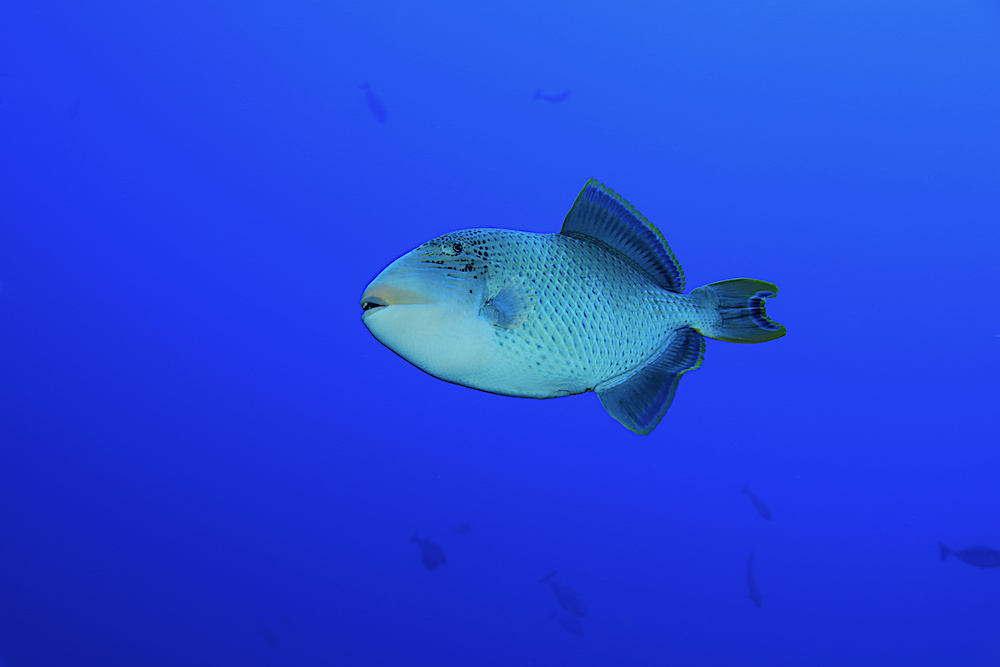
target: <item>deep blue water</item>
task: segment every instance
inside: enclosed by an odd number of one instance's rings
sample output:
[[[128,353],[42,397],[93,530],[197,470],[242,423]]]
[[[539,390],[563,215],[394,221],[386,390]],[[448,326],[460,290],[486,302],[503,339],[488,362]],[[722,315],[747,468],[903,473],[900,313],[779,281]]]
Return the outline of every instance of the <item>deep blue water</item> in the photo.
[[[1000,547],[1000,7],[995,0],[810,3],[776,1],[631,3],[175,2],[48,3],[0,4],[0,660],[5,666],[344,665],[999,665],[1000,573],[940,559],[938,543]],[[543,401],[500,397],[440,382],[378,344],[361,322],[360,292],[387,263],[427,239],[468,226],[555,232],[589,177],[612,186],[661,229],[684,268],[689,287],[742,275],[775,282],[782,290],[767,311],[789,331],[780,341],[751,346],[709,341],[703,367],[685,376],[664,423],[650,436],[636,436],[610,418],[593,394]],[[587,603],[579,637],[541,578],[552,570]],[[448,562],[428,573],[411,538],[414,530],[443,549]],[[775,515],[766,522],[741,492],[747,482]],[[749,598],[746,564],[752,550],[762,607]],[[383,103],[384,123],[367,103],[363,83]]]

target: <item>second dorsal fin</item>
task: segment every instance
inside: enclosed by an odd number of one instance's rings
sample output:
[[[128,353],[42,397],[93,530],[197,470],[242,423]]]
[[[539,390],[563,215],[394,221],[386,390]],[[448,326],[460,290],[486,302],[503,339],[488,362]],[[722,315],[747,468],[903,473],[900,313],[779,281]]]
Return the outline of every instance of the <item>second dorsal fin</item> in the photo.
[[[561,233],[568,236],[595,239],[620,252],[637,264],[651,276],[657,284],[669,291],[682,293],[684,289],[684,277],[680,266],[659,230],[641,215],[618,194],[592,178],[582,190],[564,222]]]

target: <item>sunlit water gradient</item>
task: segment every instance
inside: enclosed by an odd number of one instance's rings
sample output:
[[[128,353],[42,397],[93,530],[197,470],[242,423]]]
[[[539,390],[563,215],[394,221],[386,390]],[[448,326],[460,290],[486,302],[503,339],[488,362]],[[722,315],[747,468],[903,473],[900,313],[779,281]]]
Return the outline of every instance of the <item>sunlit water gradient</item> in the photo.
[[[38,2],[0,4],[0,658],[5,666],[618,665],[1000,665],[1000,573],[940,558],[938,545],[1000,547],[1000,307],[1000,5],[994,0],[860,2],[424,3]],[[610,185],[660,228],[684,269],[689,288],[743,275],[780,286],[767,310],[789,335],[761,346],[708,341],[703,367],[684,376],[670,412],[652,436],[636,436],[608,417],[593,394],[544,401],[500,397],[437,381],[382,347],[361,324],[360,292],[385,265],[417,244],[451,230],[480,226],[554,233],[589,177]],[[540,579],[552,571],[586,603],[586,617],[569,614]],[[442,549],[448,562],[427,571],[413,531]],[[774,515],[766,522],[741,490],[748,484]],[[751,550],[761,608],[749,598],[747,563]]]

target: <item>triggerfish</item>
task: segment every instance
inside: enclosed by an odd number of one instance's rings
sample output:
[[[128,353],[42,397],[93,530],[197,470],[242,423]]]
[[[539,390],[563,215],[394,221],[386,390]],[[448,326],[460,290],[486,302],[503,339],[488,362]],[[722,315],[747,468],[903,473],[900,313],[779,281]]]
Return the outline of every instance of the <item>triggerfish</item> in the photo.
[[[446,563],[447,559],[443,551],[435,544],[428,539],[420,539],[416,530],[411,537],[411,542],[417,544],[421,551],[422,560],[425,567],[428,571],[434,571],[438,566]]]
[[[941,561],[946,561],[949,555],[953,555],[960,560],[975,567],[983,569],[993,569],[1000,568],[1000,551],[984,546],[974,546],[955,551],[950,549],[943,543],[939,543]]]
[[[612,190],[591,179],[578,196],[559,233],[544,234],[502,229],[467,229],[449,233],[422,244],[389,265],[365,289],[362,296],[363,321],[374,337],[413,365],[442,380],[501,395],[550,399],[594,390],[610,415],[635,433],[648,434],[659,424],[671,403],[682,374],[701,365],[706,337],[732,342],[757,343],[781,338],[786,330],[765,315],[765,300],[778,292],[772,283],[743,278],[707,284],[685,295],[683,271],[659,230]]]

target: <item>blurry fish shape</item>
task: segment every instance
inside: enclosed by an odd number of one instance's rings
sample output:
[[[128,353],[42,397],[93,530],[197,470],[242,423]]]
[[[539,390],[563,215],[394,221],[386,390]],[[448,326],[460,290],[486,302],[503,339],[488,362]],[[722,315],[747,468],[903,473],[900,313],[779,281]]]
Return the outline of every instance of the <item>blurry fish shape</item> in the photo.
[[[269,646],[275,646],[279,643],[277,635],[273,629],[263,620],[262,620],[260,624],[258,632]]]
[[[533,100],[542,100],[551,103],[559,103],[564,101],[571,95],[571,91],[566,91],[552,95],[546,95],[537,89]]]
[[[753,568],[754,564],[754,553],[750,551],[748,562],[748,583],[750,598],[757,607],[761,607],[762,595],[759,590],[755,580]]]
[[[258,632],[264,640],[270,646],[277,646],[279,643],[279,635],[283,634],[290,626],[290,620],[285,616],[280,614],[273,618],[262,619],[259,626]]]
[[[554,580],[557,571],[552,571],[540,580],[540,583],[549,583],[559,605],[568,612],[577,616],[582,617],[587,616],[587,608],[585,604],[577,591],[571,587]]]
[[[471,523],[462,523],[455,528],[455,531],[460,534],[468,534],[471,530]]]
[[[768,520],[772,520],[772,514],[768,507],[760,498],[750,491],[749,485],[745,485],[743,491],[749,498],[751,502],[761,516]]]
[[[421,550],[423,564],[428,571],[434,571],[438,566],[447,562],[445,555],[439,547],[428,539],[422,539],[418,538],[417,531],[414,531],[410,542],[416,543]]]
[[[582,622],[578,616],[567,613],[561,609],[557,609],[552,612],[551,618],[557,621],[572,634],[579,637],[584,637],[586,634]]]
[[[371,113],[376,120],[385,125],[387,121],[387,115],[384,105],[381,100],[370,88],[367,82],[360,86],[360,89],[364,91],[366,96],[368,106]]]
[[[613,191],[591,179],[579,195],[558,234],[541,234],[502,229],[468,229],[446,234],[421,245],[390,264],[366,287],[361,298],[362,320],[374,337],[413,365],[442,380],[501,395],[550,399],[594,390],[610,415],[635,433],[648,434],[659,424],[671,403],[682,374],[701,365],[705,336],[731,342],[766,342],[785,335],[785,328],[767,318],[763,304],[778,291],[773,284],[751,279],[736,279],[704,285],[685,296],[683,272],[659,231]]]
[[[991,569],[1000,568],[1000,551],[984,546],[974,546],[964,549],[956,551],[951,550],[943,543],[939,543],[942,562],[948,559],[948,555],[953,555],[960,560],[972,566],[983,569]]]

